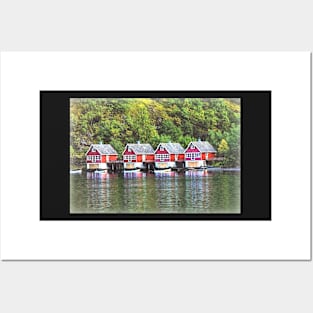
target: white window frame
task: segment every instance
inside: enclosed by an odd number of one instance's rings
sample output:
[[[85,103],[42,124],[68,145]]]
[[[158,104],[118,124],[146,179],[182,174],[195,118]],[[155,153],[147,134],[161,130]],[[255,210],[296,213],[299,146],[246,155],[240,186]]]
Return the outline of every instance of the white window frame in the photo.
[[[87,157],[87,161],[91,161],[91,163],[100,163],[96,161],[101,161],[101,155],[88,155]]]
[[[129,162],[136,161],[136,155],[124,155],[123,160],[126,161],[127,160]]]
[[[157,162],[168,162],[170,161],[170,157],[169,154],[157,154],[156,159]]]
[[[199,152],[194,152],[190,153],[186,153],[186,158],[190,158],[191,160],[195,160],[197,158],[201,158],[201,153]]]

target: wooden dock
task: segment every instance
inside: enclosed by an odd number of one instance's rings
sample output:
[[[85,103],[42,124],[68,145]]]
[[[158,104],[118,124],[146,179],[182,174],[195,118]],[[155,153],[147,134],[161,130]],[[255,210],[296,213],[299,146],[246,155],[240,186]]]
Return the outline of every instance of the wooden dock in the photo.
[[[124,171],[124,164],[123,160],[116,160],[108,162],[107,161],[108,169],[111,172],[120,172]],[[141,170],[145,172],[153,172],[155,168],[155,161],[153,160],[148,160],[144,162],[143,163],[143,167]],[[171,168],[173,169],[172,170],[177,172],[180,173],[184,172],[188,170],[185,166],[185,161],[183,160],[177,160],[176,162],[175,160],[176,166]],[[208,162],[217,161],[221,161],[225,158],[221,157],[217,157],[207,162],[208,166],[209,164]],[[88,171],[93,171],[97,169],[92,169]]]

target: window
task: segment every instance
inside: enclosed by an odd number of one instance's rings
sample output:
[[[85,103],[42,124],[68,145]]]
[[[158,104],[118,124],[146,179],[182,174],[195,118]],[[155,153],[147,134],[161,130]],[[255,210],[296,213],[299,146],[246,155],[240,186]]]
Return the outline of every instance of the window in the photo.
[[[124,161],[133,162],[131,161],[136,161],[136,155],[124,155]]]
[[[198,151],[197,153],[186,153],[186,158],[190,158],[190,159],[194,160],[201,157],[199,156],[201,155]]]
[[[156,161],[159,162],[164,162],[169,161],[169,154],[159,154],[157,155],[156,156]]]
[[[101,156],[99,155],[88,155],[87,157],[87,161],[91,161],[93,163],[99,163],[101,159]]]

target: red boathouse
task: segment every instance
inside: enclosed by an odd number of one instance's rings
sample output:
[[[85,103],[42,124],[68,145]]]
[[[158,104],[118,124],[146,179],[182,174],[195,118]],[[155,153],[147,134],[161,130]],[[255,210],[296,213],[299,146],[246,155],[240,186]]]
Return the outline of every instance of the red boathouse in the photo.
[[[206,141],[202,141],[198,140],[199,141],[190,142],[189,144],[185,150],[185,167],[188,168],[198,168],[203,167],[207,165],[207,161],[213,160],[214,159],[217,152],[210,143]]]
[[[153,163],[154,161],[154,151],[151,145],[149,144],[142,144],[139,142],[136,144],[127,144],[124,150],[123,155],[124,169],[130,169],[128,170],[139,168],[144,168],[146,163]]]
[[[86,153],[86,158],[87,170],[90,169],[108,169],[108,167],[107,163],[114,161],[117,161],[118,157],[118,154],[114,148],[109,144],[92,144]]]
[[[183,162],[184,160],[184,150],[182,146],[178,143],[160,143],[155,151],[155,165],[156,169],[161,168],[171,168],[176,166],[176,162]]]

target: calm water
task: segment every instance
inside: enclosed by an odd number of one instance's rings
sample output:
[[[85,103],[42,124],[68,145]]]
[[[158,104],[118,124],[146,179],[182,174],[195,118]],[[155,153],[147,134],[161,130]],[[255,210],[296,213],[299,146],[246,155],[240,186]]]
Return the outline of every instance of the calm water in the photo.
[[[93,173],[70,174],[70,213],[77,213],[192,213],[240,213],[240,172],[219,172],[197,171],[187,171],[189,172],[177,174],[176,172],[158,174],[142,173],[113,174],[103,173],[99,174]]]

